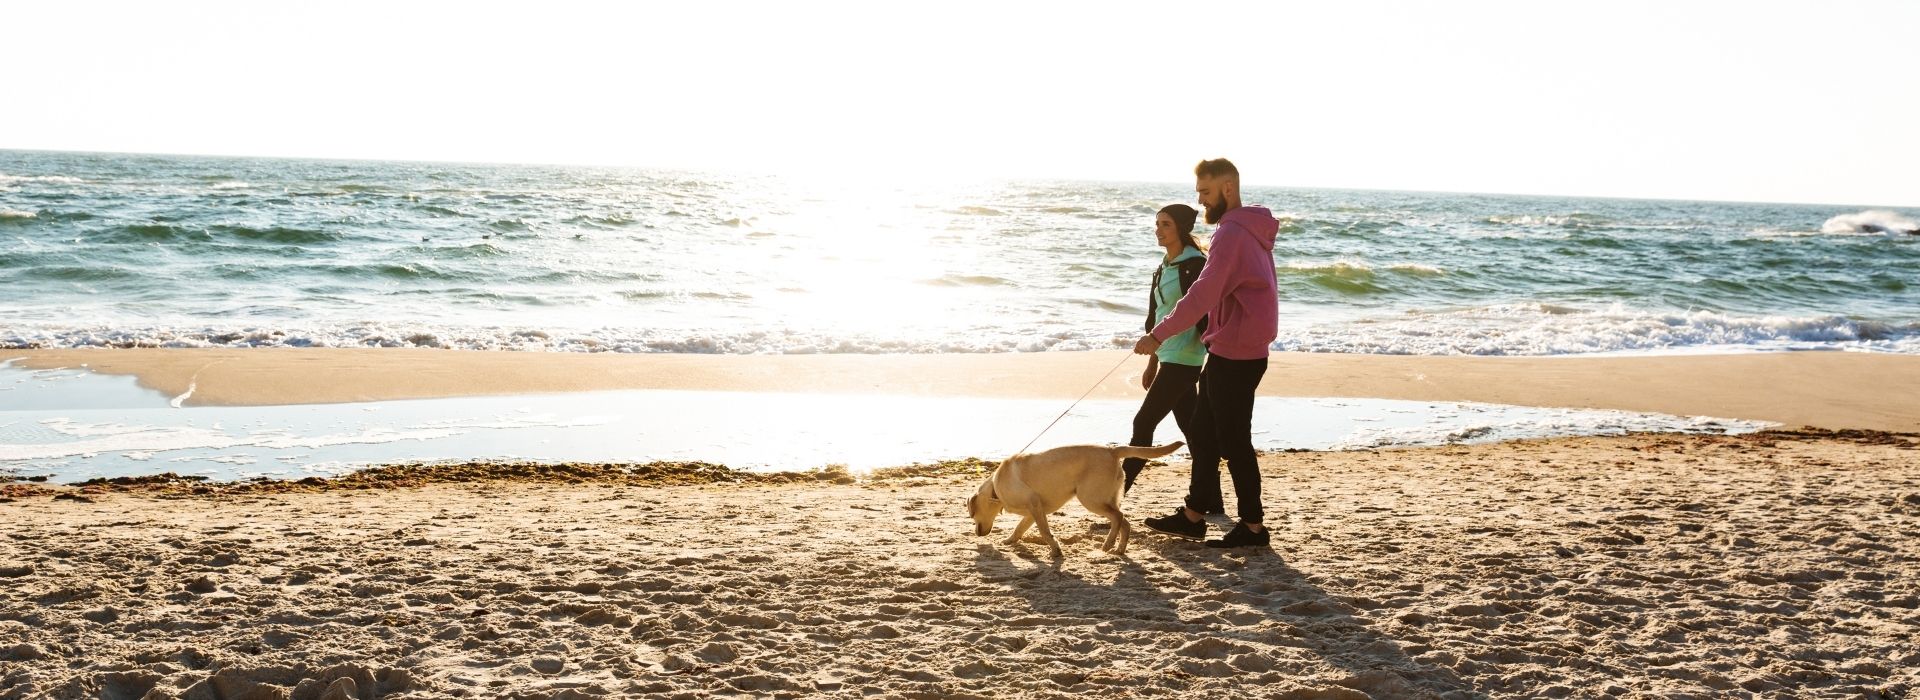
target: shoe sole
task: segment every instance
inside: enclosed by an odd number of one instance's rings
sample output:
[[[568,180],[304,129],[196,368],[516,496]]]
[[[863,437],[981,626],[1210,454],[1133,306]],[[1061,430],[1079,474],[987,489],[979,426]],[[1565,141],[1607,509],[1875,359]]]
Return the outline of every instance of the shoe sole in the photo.
[[[1152,531],[1193,541],[1199,541],[1204,540],[1204,533],[1197,535],[1163,529],[1157,527],[1152,524],[1146,524],[1145,527]]]
[[[1270,548],[1270,543],[1251,543],[1235,545],[1228,545],[1222,540],[1210,540],[1205,543],[1207,547],[1219,549],[1242,548],[1256,547],[1261,548]]]

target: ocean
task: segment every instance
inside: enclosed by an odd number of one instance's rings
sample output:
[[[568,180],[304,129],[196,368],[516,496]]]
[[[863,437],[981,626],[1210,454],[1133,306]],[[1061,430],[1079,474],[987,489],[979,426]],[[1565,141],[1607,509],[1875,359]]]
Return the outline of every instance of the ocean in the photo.
[[[1165,183],[1026,181],[955,185],[894,182],[882,166],[857,181],[590,167],[381,162],[0,151],[0,348],[109,347],[414,347],[583,352],[807,353],[1019,352],[1127,348],[1141,331],[1148,279],[1160,253],[1151,235],[1154,211],[1194,197],[1178,172]],[[1920,237],[1914,209],[1248,187],[1242,198],[1285,217],[1276,246],[1281,322],[1275,350],[1388,354],[1553,355],[1830,349],[1920,354]]]

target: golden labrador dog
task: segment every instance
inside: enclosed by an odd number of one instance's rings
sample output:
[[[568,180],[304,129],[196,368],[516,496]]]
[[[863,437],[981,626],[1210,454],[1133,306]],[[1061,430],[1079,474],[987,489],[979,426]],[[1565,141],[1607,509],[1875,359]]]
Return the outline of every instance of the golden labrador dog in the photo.
[[[1023,517],[1004,543],[1017,543],[1030,526],[1035,525],[1057,559],[1063,554],[1045,518],[1075,496],[1088,511],[1106,517],[1112,525],[1101,550],[1123,555],[1132,530],[1119,507],[1124,479],[1121,463],[1126,458],[1154,459],[1172,453],[1184,444],[1177,441],[1165,446],[1132,447],[1128,446],[1073,445],[1057,447],[1037,453],[1014,455],[993,472],[968,501],[969,514],[976,524],[976,535],[984,536],[991,532],[995,518],[1004,510]]]

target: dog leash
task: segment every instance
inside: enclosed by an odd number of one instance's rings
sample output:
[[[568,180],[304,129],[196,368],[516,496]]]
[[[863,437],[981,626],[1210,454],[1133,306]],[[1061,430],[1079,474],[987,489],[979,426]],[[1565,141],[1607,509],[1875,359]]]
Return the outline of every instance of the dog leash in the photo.
[[[1023,453],[1042,436],[1062,419],[1076,406],[1096,389],[1102,383],[1123,365],[1134,355],[1129,351],[1120,361],[1097,381],[1090,388],[1071,404],[1021,449],[1012,454],[1018,455]]]

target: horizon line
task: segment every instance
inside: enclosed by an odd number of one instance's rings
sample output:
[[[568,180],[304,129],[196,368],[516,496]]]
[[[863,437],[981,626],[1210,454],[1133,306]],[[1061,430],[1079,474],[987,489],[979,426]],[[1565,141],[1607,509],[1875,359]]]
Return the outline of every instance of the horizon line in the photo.
[[[0,147],[0,152],[46,153],[121,156],[152,156],[270,160],[292,160],[449,165],[589,168],[606,168],[780,177],[789,174],[776,169],[759,170],[726,168],[707,168],[657,165],[480,160],[451,160],[416,158],[392,158],[214,153],[184,153],[153,151],[105,151]],[[1920,203],[1910,205],[1799,201],[1603,195],[1535,192],[1513,192],[1285,184],[1252,182],[1246,186],[1298,190],[1344,191],[1390,193],[1581,199],[1722,204],[1809,206],[1896,209],[1920,209]],[[1181,184],[1176,180],[1143,180],[1119,178],[1112,179],[1057,176],[990,176],[977,179],[1006,182],[1052,180],[1097,183],[1151,184]]]

